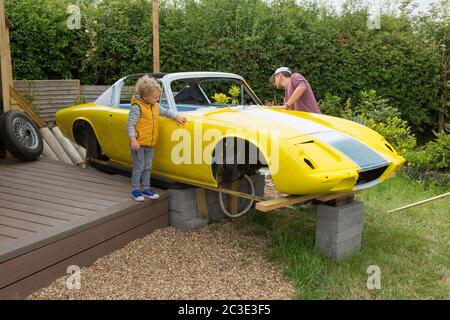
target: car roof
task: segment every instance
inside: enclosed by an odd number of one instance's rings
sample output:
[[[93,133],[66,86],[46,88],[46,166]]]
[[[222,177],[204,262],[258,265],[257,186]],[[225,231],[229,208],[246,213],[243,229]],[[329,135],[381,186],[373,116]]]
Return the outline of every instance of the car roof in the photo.
[[[117,81],[98,97],[94,102],[101,105],[110,105],[116,100],[121,98],[116,97],[119,93],[126,80],[136,80],[145,75],[148,75],[166,83],[170,83],[175,80],[192,79],[207,79],[222,78],[242,80],[244,78],[236,74],[229,73],[223,72],[177,72],[175,73],[139,73],[126,76],[122,78]],[[115,92],[114,88],[120,88]]]
[[[222,72],[209,72],[206,71],[202,72],[186,72],[164,73],[140,73],[129,75],[121,79],[122,81],[131,80],[136,80],[145,75],[147,75],[156,79],[162,79],[166,80],[170,82],[174,80],[186,79],[213,78],[230,78],[242,80],[243,78],[237,74]]]

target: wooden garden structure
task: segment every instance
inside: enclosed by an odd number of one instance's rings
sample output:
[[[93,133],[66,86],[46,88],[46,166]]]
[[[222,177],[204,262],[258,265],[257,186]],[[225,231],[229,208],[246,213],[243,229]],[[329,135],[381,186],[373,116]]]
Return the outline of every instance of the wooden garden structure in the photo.
[[[9,29],[13,27],[11,21],[6,17],[4,7],[4,0],[0,0],[0,57],[1,89],[2,91],[0,97],[4,112],[11,110],[10,89],[13,85],[12,67],[11,58],[10,44],[9,33]]]

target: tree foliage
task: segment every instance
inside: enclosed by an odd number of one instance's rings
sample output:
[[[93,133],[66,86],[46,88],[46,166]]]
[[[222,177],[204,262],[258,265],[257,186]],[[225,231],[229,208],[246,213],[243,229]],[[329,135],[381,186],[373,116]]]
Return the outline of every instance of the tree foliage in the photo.
[[[280,66],[288,66],[308,77],[319,100],[329,95],[340,97],[341,101],[358,100],[361,91],[375,90],[401,113],[402,118],[409,122],[415,132],[419,133],[436,123],[436,112],[442,109],[442,100],[447,98],[446,78],[448,74],[443,63],[448,54],[448,22],[435,22],[429,15],[413,19],[404,9],[401,15],[386,14],[382,16],[381,30],[368,30],[367,25],[367,8],[358,1],[348,1],[341,15],[315,1],[273,0],[161,0],[160,17],[161,69],[165,72],[206,70],[234,72],[243,75],[250,83],[262,100],[280,102],[283,92],[275,90],[268,80],[274,69]],[[83,17],[81,30],[69,30],[66,25],[68,0],[6,0],[6,11],[16,25],[11,34],[15,79],[41,79],[80,78],[84,84],[110,84],[126,74],[152,70],[152,3],[146,0],[77,0]]]

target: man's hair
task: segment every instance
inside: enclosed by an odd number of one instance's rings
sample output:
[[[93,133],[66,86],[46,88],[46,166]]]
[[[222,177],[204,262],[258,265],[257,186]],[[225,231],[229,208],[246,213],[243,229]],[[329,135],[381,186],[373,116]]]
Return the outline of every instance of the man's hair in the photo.
[[[135,93],[141,97],[151,95],[155,95],[161,92],[161,87],[157,81],[153,78],[151,78],[147,75],[144,75],[137,81],[135,89]]]
[[[279,73],[286,77],[290,78],[292,75],[292,73],[287,71],[283,71]]]
[[[270,82],[273,83],[275,83],[275,80],[276,76],[280,74],[288,78],[290,78],[291,77],[293,73],[288,71],[282,71],[280,72],[275,75],[274,75],[270,78]]]

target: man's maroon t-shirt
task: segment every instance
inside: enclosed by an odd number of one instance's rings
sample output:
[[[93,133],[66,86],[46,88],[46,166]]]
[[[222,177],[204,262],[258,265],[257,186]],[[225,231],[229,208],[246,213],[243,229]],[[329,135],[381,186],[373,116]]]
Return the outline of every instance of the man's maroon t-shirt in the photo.
[[[316,113],[321,113],[316,100],[315,96],[311,87],[309,83],[301,74],[297,73],[293,73],[288,84],[285,89],[285,103],[287,102],[294,92],[299,86],[305,87],[305,91],[301,98],[296,101],[289,109],[292,110],[302,111]]]

